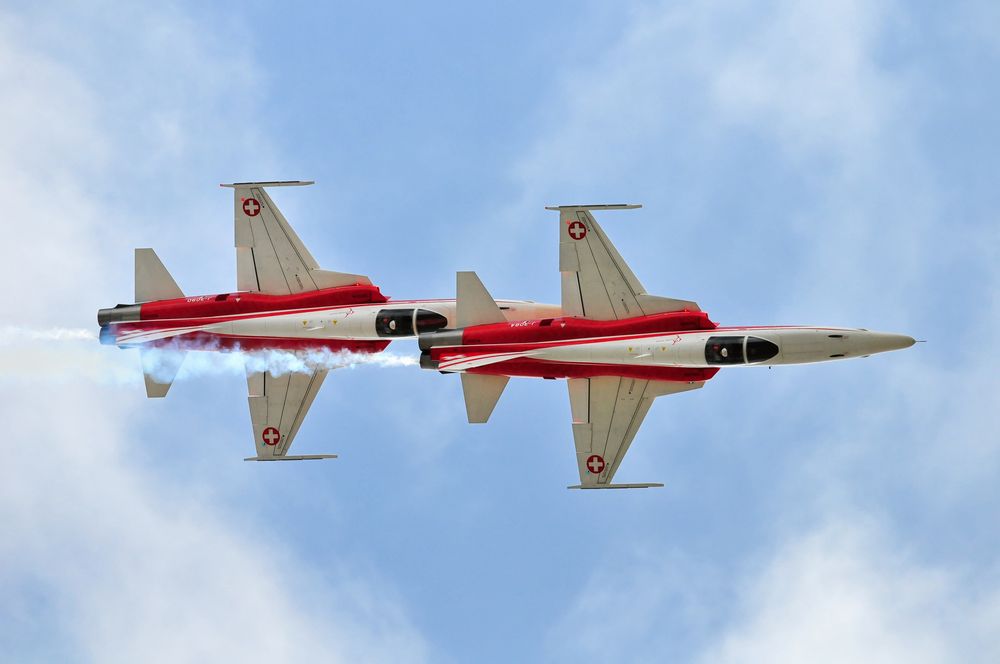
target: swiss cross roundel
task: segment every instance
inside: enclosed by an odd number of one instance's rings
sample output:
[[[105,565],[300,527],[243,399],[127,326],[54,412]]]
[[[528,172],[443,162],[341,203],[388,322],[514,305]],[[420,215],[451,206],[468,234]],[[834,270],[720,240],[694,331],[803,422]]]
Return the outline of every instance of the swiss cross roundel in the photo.
[[[242,208],[246,215],[251,217],[256,216],[260,213],[261,207],[259,203],[256,199],[251,197],[243,200]]]
[[[575,240],[581,240],[587,235],[587,227],[581,221],[577,220],[569,224],[567,230],[569,236]]]
[[[595,454],[588,457],[586,464],[587,470],[593,474],[600,474],[605,467],[605,462],[602,456]]]
[[[270,426],[263,430],[262,435],[262,439],[265,445],[274,446],[280,441],[281,435],[277,428]]]

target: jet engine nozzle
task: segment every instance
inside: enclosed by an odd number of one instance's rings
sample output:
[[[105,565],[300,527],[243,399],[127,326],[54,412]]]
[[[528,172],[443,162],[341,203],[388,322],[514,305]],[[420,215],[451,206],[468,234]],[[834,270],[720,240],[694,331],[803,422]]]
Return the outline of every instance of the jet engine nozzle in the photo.
[[[418,335],[418,345],[421,351],[427,351],[434,347],[447,346],[459,346],[463,344],[463,329],[451,329],[449,330],[441,330]]]
[[[420,367],[423,369],[434,370],[438,370],[439,366],[439,361],[431,359],[431,354],[427,351],[422,351],[420,358]]]
[[[128,305],[124,304],[119,304],[112,308],[99,309],[97,318],[98,324],[102,327],[111,323],[128,322],[139,321],[141,305],[137,304]]]
[[[99,336],[99,340],[102,345],[115,345],[117,341],[116,335],[108,325],[101,325]]]

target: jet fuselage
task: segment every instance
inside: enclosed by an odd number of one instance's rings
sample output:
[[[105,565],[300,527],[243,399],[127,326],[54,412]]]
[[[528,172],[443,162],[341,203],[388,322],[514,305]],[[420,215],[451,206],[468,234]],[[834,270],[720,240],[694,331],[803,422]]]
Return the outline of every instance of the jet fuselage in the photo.
[[[909,336],[849,328],[790,326],[719,327],[702,312],[675,312],[615,321],[590,321],[568,317],[475,326],[459,330],[443,330],[420,335],[421,366],[439,371],[551,378],[586,378],[609,375],[641,379],[686,382],[708,380],[722,367],[811,363],[862,357],[911,346],[915,341]]]
[[[186,350],[256,350],[275,349],[290,350],[323,349],[334,351],[377,352],[385,348],[391,340],[447,327],[455,321],[455,301],[446,299],[389,301],[375,286],[356,285],[281,296],[242,292],[180,298],[102,309],[98,315],[103,343],[127,347],[150,345],[175,347]],[[504,300],[499,305],[511,319],[559,314],[559,307],[526,301]]]

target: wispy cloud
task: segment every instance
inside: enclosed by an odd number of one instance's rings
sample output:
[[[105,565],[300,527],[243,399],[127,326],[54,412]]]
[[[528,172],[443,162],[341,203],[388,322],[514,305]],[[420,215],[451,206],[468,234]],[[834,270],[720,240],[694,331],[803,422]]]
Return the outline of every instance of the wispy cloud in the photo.
[[[1000,590],[995,569],[982,572],[939,565],[921,559],[869,516],[853,512],[798,532],[781,532],[768,551],[725,568],[678,553],[637,552],[631,545],[623,545],[592,574],[552,632],[547,646],[556,662],[596,659],[613,647],[617,658],[629,661],[662,661],[665,656],[677,661],[722,662],[900,662],[990,662],[1000,654],[1000,637],[995,629],[1000,613]]]
[[[306,561],[282,542],[271,528],[254,522],[253,505],[245,503],[236,510],[222,507],[199,485],[165,480],[136,463],[133,449],[137,442],[123,398],[113,390],[49,384],[43,392],[3,390],[5,421],[12,431],[31,432],[30,442],[13,449],[0,470],[0,517],[5,535],[0,545],[3,628],[0,632],[5,651],[23,660],[59,642],[85,660],[105,662],[237,660],[250,662],[297,661],[416,661],[425,657],[421,638],[377,575],[348,567],[331,555],[322,566]],[[58,412],[56,419],[39,410],[39,398],[44,398],[47,412]]]
[[[260,522],[249,498],[234,511],[208,486],[190,478],[171,478],[138,459],[137,432],[150,424],[126,404],[141,395],[114,385],[141,378],[133,355],[98,345],[92,332],[74,326],[89,323],[103,299],[129,283],[127,254],[135,236],[199,206],[192,196],[167,196],[196,171],[205,185],[206,169],[247,167],[245,141],[254,142],[254,165],[264,167],[270,148],[257,137],[242,85],[256,68],[247,50],[219,51],[220,35],[170,6],[132,10],[108,4],[84,9],[38,7],[0,13],[0,81],[7,92],[0,117],[9,129],[0,136],[0,188],[5,204],[5,241],[0,248],[0,280],[19,295],[17,308],[6,307],[0,331],[0,413],[12,444],[0,468],[0,617],[0,650],[19,661],[45,658],[108,662],[247,661],[422,661],[427,646],[392,590],[374,570],[358,568],[334,554],[312,559],[280,539],[277,528]],[[190,363],[195,372],[212,373],[246,357],[228,356],[221,365],[210,359]],[[295,371],[294,358],[258,358],[263,368],[280,361]],[[176,224],[197,227],[197,214]]]
[[[1000,444],[984,414],[997,409],[996,359],[983,357],[982,345],[955,340],[982,338],[1000,322],[1000,303],[979,297],[974,311],[958,310],[969,273],[983,294],[1000,289],[1000,226],[990,223],[956,227],[947,210],[952,194],[923,132],[934,84],[908,58],[913,16],[899,3],[647,4],[599,58],[568,75],[551,102],[555,119],[516,168],[525,196],[510,208],[511,244],[538,237],[536,228],[516,223],[534,202],[552,192],[646,190],[671,212],[685,214],[637,231],[608,229],[647,287],[657,294],[697,298],[709,311],[763,312],[781,322],[821,322],[906,330],[940,339],[884,361],[861,362],[848,369],[776,370],[767,376],[768,389],[748,395],[746,377],[717,377],[689,408],[657,403],[634,445],[645,445],[662,412],[691,422],[682,433],[715,450],[718,473],[735,482],[728,499],[752,501],[764,524],[717,562],[696,563],[684,553],[634,554],[665,542],[649,532],[624,553],[618,548],[600,557],[592,576],[552,629],[552,652],[564,659],[595,657],[613,643],[621,659],[660,661],[664,652],[686,660],[704,651],[704,661],[871,661],[988,661],[998,645],[986,625],[996,624],[1000,583],[984,548],[976,548],[976,563],[952,548],[938,546],[934,533],[958,531],[967,510],[995,507]],[[729,615],[734,592],[719,585],[735,584],[741,613]],[[747,450],[712,442],[711,438],[743,440]],[[684,479],[687,491],[706,492],[698,478]],[[867,522],[869,513],[885,514],[886,525]],[[646,211],[647,219],[661,219],[665,212]],[[742,481],[753,495],[736,496]],[[923,554],[895,555],[912,546]],[[741,561],[768,560],[754,569]],[[660,448],[660,459],[679,457]],[[995,543],[995,529],[982,537]]]
[[[699,659],[705,662],[848,662],[990,662],[1000,656],[1000,633],[995,629],[1000,615],[1000,591],[995,570],[985,576],[921,562],[864,516],[855,514],[805,534],[787,539],[764,566],[740,582],[734,620],[724,629],[718,642],[707,647]]]

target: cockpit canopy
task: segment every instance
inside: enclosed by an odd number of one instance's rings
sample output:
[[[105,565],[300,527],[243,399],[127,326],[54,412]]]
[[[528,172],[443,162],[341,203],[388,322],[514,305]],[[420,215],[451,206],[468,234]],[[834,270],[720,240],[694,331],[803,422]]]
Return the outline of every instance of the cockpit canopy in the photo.
[[[705,352],[706,362],[711,365],[725,365],[752,364],[766,361],[776,356],[779,351],[778,346],[772,342],[761,338],[741,335],[742,336],[712,336],[706,341]]]
[[[422,333],[430,332],[446,327],[448,322],[446,317],[436,312],[424,309],[402,308],[398,309],[381,309],[376,316],[376,333],[381,337],[407,337]]]

